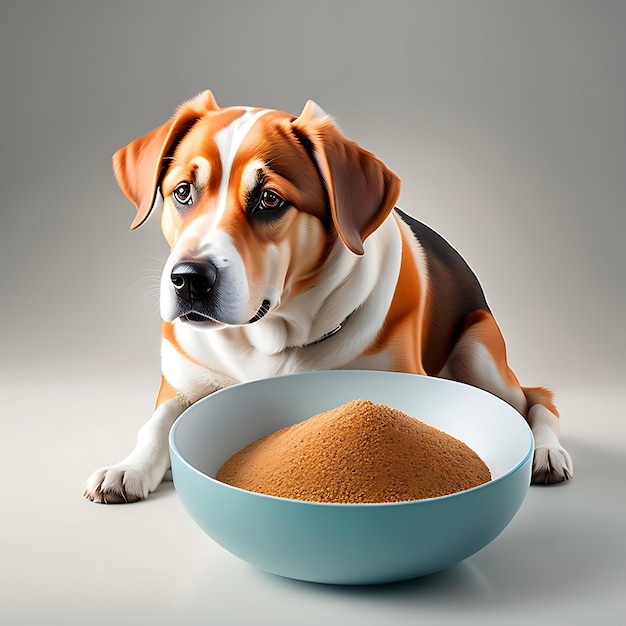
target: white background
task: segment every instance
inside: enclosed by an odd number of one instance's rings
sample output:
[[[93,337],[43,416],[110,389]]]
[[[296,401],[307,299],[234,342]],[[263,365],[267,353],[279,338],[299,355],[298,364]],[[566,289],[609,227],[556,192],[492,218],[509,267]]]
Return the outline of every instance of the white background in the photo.
[[[601,612],[605,624],[621,622],[626,569],[624,484],[626,441],[623,404],[626,200],[626,4],[619,1],[480,1],[208,2],[178,1],[82,2],[4,1],[0,13],[0,327],[1,529],[0,620],[7,624],[164,623],[258,624],[381,623],[524,623],[587,624]],[[510,361],[523,384],[553,387],[562,415],[563,441],[574,457],[576,476],[570,485],[532,489],[521,511],[499,539],[460,566],[425,579],[379,588],[335,588],[286,581],[254,570],[228,554],[201,534],[184,512],[169,482],[145,502],[130,506],[99,507],[81,499],[82,481],[98,466],[117,461],[131,449],[137,429],[149,417],[158,385],[159,322],[154,289],[166,251],[155,219],[130,234],[134,210],[115,185],[110,166],[112,152],[166,120],[179,102],[211,87],[219,103],[272,107],[298,114],[309,97],[334,116],[344,133],[383,159],[404,181],[399,206],[446,236],[476,271],[508,342]]]

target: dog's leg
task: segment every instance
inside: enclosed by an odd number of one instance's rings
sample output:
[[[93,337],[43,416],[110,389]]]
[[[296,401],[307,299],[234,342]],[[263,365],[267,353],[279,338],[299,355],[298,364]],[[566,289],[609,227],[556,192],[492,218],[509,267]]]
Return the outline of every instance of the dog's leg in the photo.
[[[97,470],[89,478],[85,484],[84,493],[85,497],[95,502],[104,503],[122,503],[133,502],[143,498],[158,487],[170,466],[168,435],[173,424],[187,406],[174,394],[167,399],[159,402],[156,411],[148,422],[139,430],[135,448],[127,457],[115,465]],[[163,397],[164,381],[159,398]]]
[[[552,400],[552,394],[548,389],[538,387],[536,388],[522,387],[529,404],[527,419],[531,427],[535,441],[535,451],[533,467],[533,482],[540,484],[549,484],[570,479],[573,475],[573,466],[572,461],[568,453],[559,443],[560,426],[558,411]]]
[[[559,442],[559,414],[552,400],[552,392],[542,388],[523,388],[508,364],[504,339],[492,315],[484,311],[476,311],[468,317],[463,331],[439,376],[473,385],[496,395],[510,404],[526,418],[531,428],[535,441],[532,478],[533,482],[545,484],[561,482],[573,477],[573,465],[569,455]]]

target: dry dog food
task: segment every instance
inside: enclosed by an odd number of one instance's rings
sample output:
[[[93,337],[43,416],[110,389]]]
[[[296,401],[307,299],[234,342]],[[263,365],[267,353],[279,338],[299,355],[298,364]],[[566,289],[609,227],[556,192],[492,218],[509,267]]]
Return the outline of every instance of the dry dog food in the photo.
[[[217,474],[217,480],[251,491],[293,499],[321,502],[352,503],[377,503],[430,498],[453,493],[483,484],[491,479],[490,471],[480,457],[465,444],[435,428],[387,406],[363,400],[355,400],[259,439],[237,453],[225,462]]]

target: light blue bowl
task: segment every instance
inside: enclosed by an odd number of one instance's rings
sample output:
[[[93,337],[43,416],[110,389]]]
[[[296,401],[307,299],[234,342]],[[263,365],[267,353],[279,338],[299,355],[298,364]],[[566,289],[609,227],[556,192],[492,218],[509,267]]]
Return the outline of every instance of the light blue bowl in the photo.
[[[472,555],[496,538],[515,516],[529,489],[534,442],[525,420],[513,408],[495,396],[469,386],[445,380],[400,373],[369,371],[321,371],[267,379],[226,388],[190,406],[176,422],[169,436],[174,485],[184,507],[206,534],[231,553],[261,569],[289,578],[322,583],[345,584],[373,584],[405,580],[444,569]],[[267,434],[354,399],[367,399],[393,407],[459,438],[481,456],[492,472],[492,482],[452,495],[425,500],[375,504],[311,503],[258,494],[223,484],[214,478],[222,463],[246,445]]]

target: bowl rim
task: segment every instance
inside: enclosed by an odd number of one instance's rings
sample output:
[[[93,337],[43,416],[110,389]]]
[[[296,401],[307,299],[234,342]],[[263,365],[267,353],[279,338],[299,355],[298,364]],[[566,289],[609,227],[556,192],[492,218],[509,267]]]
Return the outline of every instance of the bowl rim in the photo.
[[[402,372],[392,372],[384,370],[312,370],[236,383],[213,392],[190,405],[183,412],[176,420],[170,429],[168,437],[170,454],[174,454],[183,465],[202,478],[207,479],[217,487],[245,494],[250,497],[254,497],[298,505],[306,505],[330,507],[337,507],[342,509],[353,508],[391,507],[404,506],[426,505],[430,503],[462,497],[472,493],[490,488],[506,480],[532,460],[535,446],[532,432],[527,422],[522,415],[518,413],[520,418],[526,426],[526,431],[528,438],[528,447],[525,456],[509,470],[500,476],[475,487],[440,496],[429,498],[383,502],[344,503],[338,502],[321,502],[282,497],[248,490],[225,483],[203,472],[187,461],[180,451],[175,441],[176,432],[192,408],[210,398],[216,394],[220,394],[241,386],[259,383],[274,379],[280,379],[312,375],[321,373],[336,372],[373,372],[380,374],[402,375],[436,379],[450,384],[468,387],[481,393],[489,395],[517,412],[514,408],[501,398],[484,390],[462,382],[431,376],[427,376]]]

